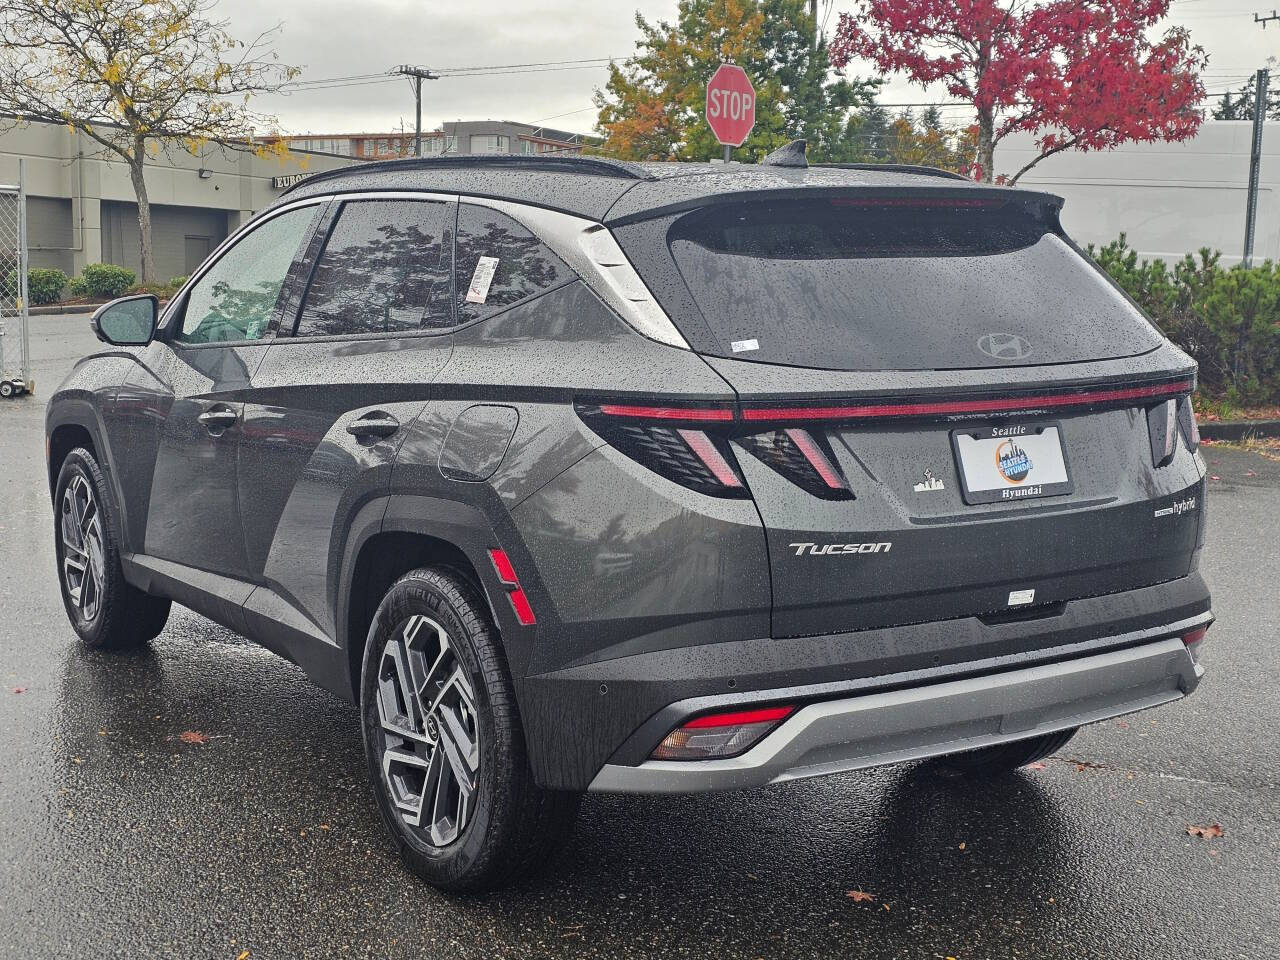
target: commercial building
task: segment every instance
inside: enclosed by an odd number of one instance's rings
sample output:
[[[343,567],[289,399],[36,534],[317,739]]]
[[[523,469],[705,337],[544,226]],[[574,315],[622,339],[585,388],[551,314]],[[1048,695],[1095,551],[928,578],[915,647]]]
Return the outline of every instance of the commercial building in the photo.
[[[1181,143],[1130,143],[1107,152],[1064,152],[1042,161],[1019,180],[1019,186],[1043,189],[1066,198],[1062,219],[1066,231],[1079,242],[1106,245],[1125,232],[1129,245],[1145,258],[1175,261],[1204,247],[1221,252],[1223,265],[1242,260],[1252,133],[1251,121],[1206,121],[1194,139]],[[1265,122],[1253,261],[1280,261],[1280,122]],[[1030,134],[1017,134],[1004,139],[996,151],[995,167],[997,175],[1012,175],[1037,154]]]
[[[423,153],[428,155],[513,153],[522,154],[579,154],[591,139],[581,134],[518,122],[485,120],[445,122],[439,130],[423,131]],[[329,134],[307,134],[282,137],[291,149],[313,151],[339,156],[363,159],[376,159],[412,155],[414,151],[414,133],[401,130],[387,133]]]
[[[32,267],[57,267],[74,277],[89,263],[107,262],[140,271],[140,247],[135,194],[126,165],[89,138],[58,124],[22,124],[0,133],[0,183],[17,183],[19,157],[23,162],[28,201],[28,239]],[[252,153],[209,146],[195,157],[177,145],[147,162],[144,175],[152,208],[154,259],[158,280],[189,274],[228,233],[275,199],[290,183],[307,174],[349,164],[351,159],[298,152],[282,158],[258,157]]]

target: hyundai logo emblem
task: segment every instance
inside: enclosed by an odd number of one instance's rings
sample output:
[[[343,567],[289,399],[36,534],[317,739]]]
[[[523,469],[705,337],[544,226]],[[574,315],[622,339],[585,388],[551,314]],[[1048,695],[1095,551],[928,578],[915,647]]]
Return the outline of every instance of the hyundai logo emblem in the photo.
[[[1003,333],[990,333],[978,339],[977,346],[985,354],[997,360],[1020,360],[1028,356],[1033,351],[1030,342],[1018,335]]]

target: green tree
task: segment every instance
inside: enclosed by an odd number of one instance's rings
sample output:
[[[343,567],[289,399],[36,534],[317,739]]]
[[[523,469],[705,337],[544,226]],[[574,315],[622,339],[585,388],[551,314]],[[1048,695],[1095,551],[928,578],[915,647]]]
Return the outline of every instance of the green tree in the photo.
[[[804,0],[680,0],[675,21],[651,24],[637,13],[637,53],[622,64],[612,64],[606,88],[597,91],[598,129],[606,137],[600,152],[627,159],[707,160],[721,151],[705,121],[705,85],[721,62],[732,62],[744,67],[756,87],[756,125],[736,157],[749,163],[798,136],[809,140],[811,160],[840,159],[850,107],[868,102],[879,81],[849,81],[832,76],[824,42],[816,36],[816,25]]]

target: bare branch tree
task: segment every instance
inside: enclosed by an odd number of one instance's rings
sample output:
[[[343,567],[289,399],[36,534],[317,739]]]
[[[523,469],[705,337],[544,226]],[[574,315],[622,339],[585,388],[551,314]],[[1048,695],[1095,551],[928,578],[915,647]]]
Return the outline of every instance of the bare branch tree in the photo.
[[[274,118],[254,113],[249,107],[254,94],[277,91],[300,71],[280,63],[270,46],[274,28],[245,43],[231,37],[225,20],[212,20],[210,0],[5,0],[0,6],[0,112],[14,122],[39,121],[59,123],[81,132],[127,164],[137,199],[143,283],[154,281],[150,206],[143,173],[146,158],[177,145],[194,154],[209,143],[261,153],[284,151],[282,140],[267,146],[252,143],[254,129],[276,126]]]

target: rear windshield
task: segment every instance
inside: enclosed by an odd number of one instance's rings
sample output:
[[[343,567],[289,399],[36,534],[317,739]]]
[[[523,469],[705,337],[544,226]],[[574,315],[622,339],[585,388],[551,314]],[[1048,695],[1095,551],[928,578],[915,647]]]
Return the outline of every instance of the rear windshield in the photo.
[[[1160,341],[1158,333],[1129,302],[1058,234],[1019,203],[985,200],[924,201],[911,198],[720,205],[704,208],[673,223],[668,239],[673,258],[716,343],[710,354],[740,359],[838,370],[947,369],[1071,362],[1129,356],[1153,349]]]

